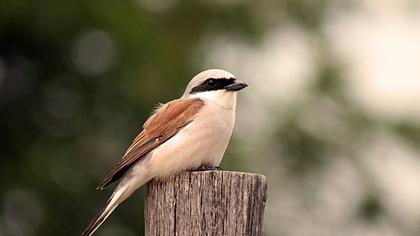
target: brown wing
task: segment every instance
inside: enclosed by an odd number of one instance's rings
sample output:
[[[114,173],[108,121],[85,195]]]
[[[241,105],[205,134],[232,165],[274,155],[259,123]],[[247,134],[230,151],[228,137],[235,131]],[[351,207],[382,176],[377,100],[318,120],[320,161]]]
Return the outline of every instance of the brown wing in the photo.
[[[122,177],[125,172],[137,161],[143,157],[152,150],[160,145],[178,133],[178,131],[191,122],[195,114],[198,113],[205,103],[199,99],[181,99],[179,100],[175,100],[164,105],[157,109],[157,111],[147,120],[143,126],[143,130],[134,140],[126,152],[123,158],[105,178],[97,188],[101,190],[107,186]]]

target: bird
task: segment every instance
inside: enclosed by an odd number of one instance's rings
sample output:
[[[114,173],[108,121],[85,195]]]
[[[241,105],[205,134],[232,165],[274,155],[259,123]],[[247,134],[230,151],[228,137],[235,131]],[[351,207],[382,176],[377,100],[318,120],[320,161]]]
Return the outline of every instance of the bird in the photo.
[[[199,73],[190,81],[181,97],[158,106],[152,114],[143,125],[143,129],[128,148],[121,160],[103,180],[97,189],[102,190],[114,182],[119,181],[116,187],[105,205],[93,219],[81,235],[86,236],[92,235],[114,210],[120,204],[141,186],[153,179],[161,179],[188,170],[205,170],[218,168],[226,150],[234,128],[236,112],[237,92],[248,86],[245,82],[241,81],[229,72],[219,69],[210,69]]]

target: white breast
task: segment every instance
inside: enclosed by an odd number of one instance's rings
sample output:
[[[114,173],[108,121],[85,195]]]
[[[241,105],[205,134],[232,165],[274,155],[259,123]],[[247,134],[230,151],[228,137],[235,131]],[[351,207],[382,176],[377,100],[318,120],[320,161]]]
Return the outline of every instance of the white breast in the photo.
[[[204,164],[215,166],[219,166],[228,144],[233,130],[235,119],[235,111],[231,109],[226,109],[210,101],[206,101],[205,107],[198,113],[193,121],[173,137],[151,152],[149,157],[140,165],[145,165],[151,178],[158,178],[173,174],[184,170],[195,169]]]

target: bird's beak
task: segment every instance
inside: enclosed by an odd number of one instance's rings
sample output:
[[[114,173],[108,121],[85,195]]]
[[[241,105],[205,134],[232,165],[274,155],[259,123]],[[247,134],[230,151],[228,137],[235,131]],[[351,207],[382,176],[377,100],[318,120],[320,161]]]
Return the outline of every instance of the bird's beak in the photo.
[[[249,85],[246,84],[246,83],[237,79],[235,79],[235,83],[229,85],[224,88],[228,91],[237,91],[241,90]]]

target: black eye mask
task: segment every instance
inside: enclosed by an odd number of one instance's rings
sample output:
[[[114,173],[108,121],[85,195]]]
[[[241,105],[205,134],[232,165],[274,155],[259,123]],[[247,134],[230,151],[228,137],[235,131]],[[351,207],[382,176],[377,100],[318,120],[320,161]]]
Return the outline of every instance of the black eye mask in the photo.
[[[199,92],[210,91],[224,89],[225,87],[235,83],[235,79],[233,78],[226,79],[226,78],[210,78],[206,80],[199,85],[195,86],[191,91],[190,94],[193,94]]]

